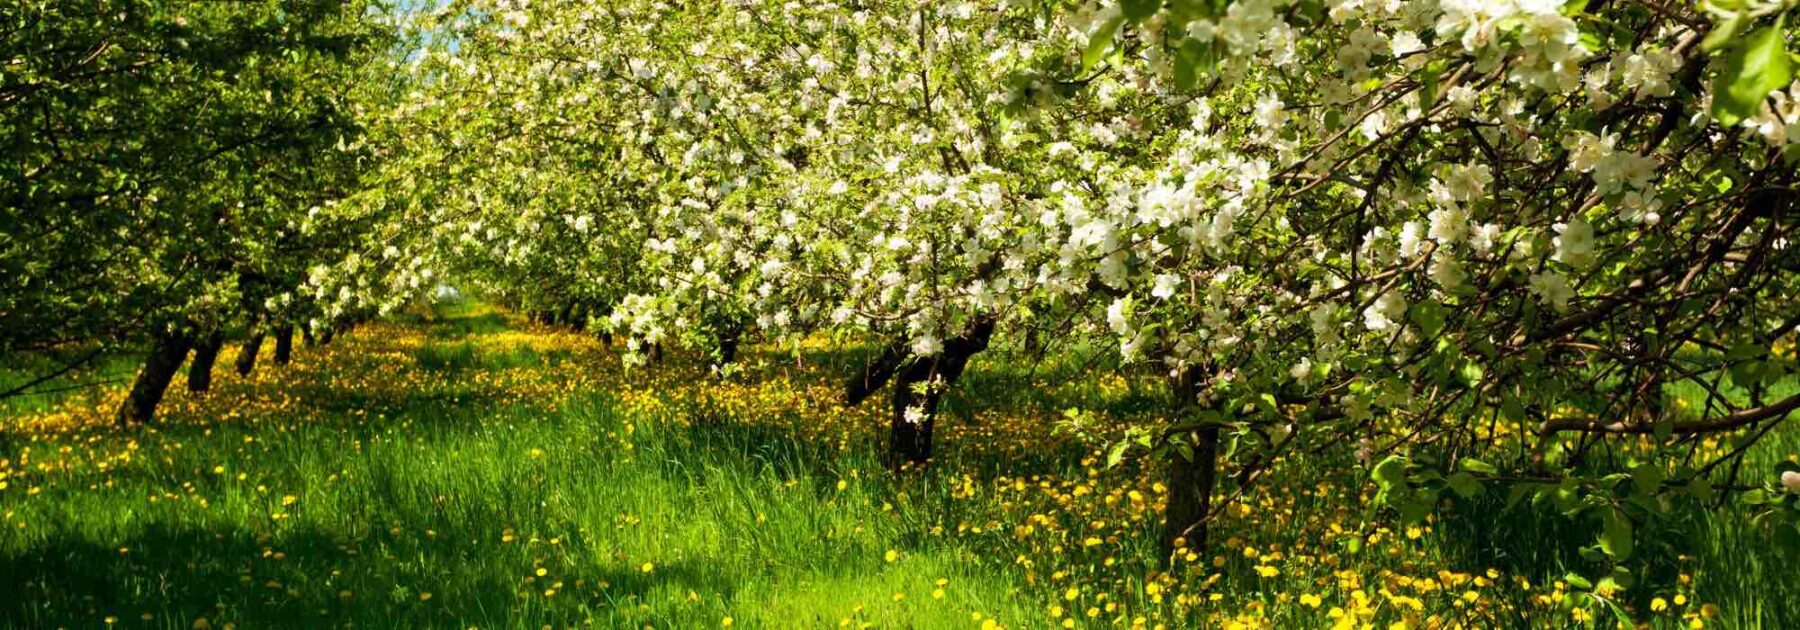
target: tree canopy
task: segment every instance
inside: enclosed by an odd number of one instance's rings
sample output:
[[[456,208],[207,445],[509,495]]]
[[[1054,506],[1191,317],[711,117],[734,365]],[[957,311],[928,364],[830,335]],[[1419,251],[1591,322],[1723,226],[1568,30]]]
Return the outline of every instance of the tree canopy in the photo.
[[[990,342],[1041,352],[1099,343],[1113,351],[1095,370],[1168,380],[1172,404],[1159,421],[1132,427],[1111,449],[1114,461],[1147,454],[1167,460],[1173,487],[1165,545],[1202,541],[1210,509],[1285,461],[1321,458],[1366,472],[1401,516],[1421,519],[1444,496],[1491,492],[1596,523],[1596,555],[1622,567],[1632,558],[1631,524],[1665,510],[1672,500],[1748,496],[1781,535],[1800,541],[1800,513],[1778,470],[1742,470],[1746,449],[1800,409],[1790,377],[1800,316],[1800,248],[1795,248],[1800,121],[1793,2],[1240,0],[732,2],[455,0],[376,15],[362,2],[175,4],[146,1],[37,4],[0,11],[25,51],[5,69],[0,111],[7,138],[0,264],[0,351],[203,322],[242,303],[289,322],[397,307],[448,280],[629,339],[634,366],[665,345],[715,352],[726,377],[738,343],[750,337],[793,348],[809,335],[861,340],[882,349],[850,393],[853,402],[893,379],[895,439],[929,440],[938,397]]]

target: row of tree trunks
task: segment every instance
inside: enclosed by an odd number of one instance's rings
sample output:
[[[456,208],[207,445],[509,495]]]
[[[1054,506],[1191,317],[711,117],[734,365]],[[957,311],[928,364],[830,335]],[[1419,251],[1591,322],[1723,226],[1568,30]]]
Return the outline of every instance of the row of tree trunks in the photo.
[[[195,356],[188,365],[187,386],[191,392],[202,393],[210,390],[213,372],[224,343],[224,333],[215,331],[198,340],[186,334],[160,334],[153,337],[150,352],[129,393],[118,409],[116,420],[121,427],[134,423],[154,422],[156,410],[190,352]],[[235,370],[241,376],[248,376],[254,369],[260,348],[265,338],[264,334],[256,333],[244,342],[235,364]],[[292,352],[293,325],[284,325],[277,328],[275,359],[277,365],[287,364]]]
[[[189,367],[187,382],[188,389],[192,392],[201,393],[209,391],[212,377],[212,372],[223,343],[223,333],[215,331],[194,346],[194,355]]]
[[[946,341],[944,351],[936,357],[913,357],[905,340],[886,347],[846,384],[846,406],[856,406],[893,380],[889,454],[895,468],[925,463],[932,455],[935,415],[944,391],[959,379],[971,357],[987,347],[994,329],[992,320],[979,320],[961,335]],[[1220,431],[1217,426],[1205,426],[1169,436],[1167,483],[1171,493],[1164,509],[1164,528],[1159,541],[1165,563],[1180,550],[1200,551],[1206,548],[1212,500],[1217,479],[1217,461]],[[1198,367],[1185,368],[1169,378],[1176,424],[1190,424],[1200,410],[1199,398],[1203,373]],[[914,387],[940,377],[940,386]],[[916,408],[915,421],[906,417],[908,410]]]
[[[264,333],[259,332],[251,335],[243,344],[234,366],[237,373],[241,376],[247,376],[252,372],[265,337]]]
[[[294,327],[290,324],[280,324],[275,329],[276,341],[273,358],[273,363],[278,366],[285,366],[290,362],[292,352]]]
[[[154,338],[151,350],[127,397],[122,403],[117,414],[117,423],[122,427],[135,423],[147,423],[153,421],[156,409],[193,344],[191,339],[183,334],[159,334]]]

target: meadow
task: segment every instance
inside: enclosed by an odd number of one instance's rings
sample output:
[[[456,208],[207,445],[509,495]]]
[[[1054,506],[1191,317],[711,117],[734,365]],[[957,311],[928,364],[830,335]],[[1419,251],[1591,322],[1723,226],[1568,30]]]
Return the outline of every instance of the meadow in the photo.
[[[841,377],[861,355],[821,341],[799,353],[749,348],[741,372],[722,376],[681,352],[646,367],[624,369],[617,348],[586,334],[537,325],[479,303],[453,302],[363,326],[329,345],[298,349],[289,366],[262,365],[246,379],[222,369],[211,394],[191,395],[176,382],[158,425],[120,431],[110,421],[131,361],[103,362],[66,380],[109,384],[5,401],[0,411],[0,624],[9,627],[854,627],[907,628],[1188,627],[1609,627],[1622,621],[1563,606],[1567,572],[1587,568],[1577,549],[1592,540],[1589,525],[1514,513],[1491,495],[1445,503],[1424,525],[1402,526],[1367,504],[1374,489],[1364,476],[1317,475],[1301,460],[1235,502],[1215,525],[1211,548],[1186,552],[1165,572],[1155,553],[1163,486],[1156,466],[1133,459],[1107,468],[1101,448],[1124,418],[1165,408],[1162,389],[1123,377],[1059,378],[1083,367],[1078,357],[1039,363],[1000,348],[981,356],[942,410],[941,455],[925,470],[893,475],[880,460],[884,405],[840,406]],[[1644,579],[1614,597],[1617,615],[1649,627],[1800,627],[1800,574],[1732,504],[1712,511],[1680,510],[1639,530]],[[1800,457],[1800,433],[1790,426],[1758,445],[1752,464]]]

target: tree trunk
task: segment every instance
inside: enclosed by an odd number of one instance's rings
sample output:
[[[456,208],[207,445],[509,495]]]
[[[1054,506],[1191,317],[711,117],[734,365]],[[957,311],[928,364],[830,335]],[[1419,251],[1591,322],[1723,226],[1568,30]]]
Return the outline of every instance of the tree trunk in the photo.
[[[300,327],[303,347],[311,348],[316,345],[316,339],[310,323],[303,323]]]
[[[122,428],[134,422],[147,423],[154,421],[155,412],[192,345],[192,341],[185,335],[157,335],[153,346],[127,398],[122,402],[117,414],[117,423]]]
[[[856,376],[851,378],[846,384],[845,407],[855,407],[887,383],[906,359],[909,351],[906,342],[897,342],[884,349],[882,353],[865,365],[863,370]]]
[[[960,335],[945,341],[942,353],[935,357],[915,357],[910,359],[896,377],[893,384],[889,451],[891,463],[896,469],[924,464],[932,455],[935,415],[945,390],[956,382],[964,371],[971,357],[987,348],[994,329],[994,320],[983,318],[974,322]],[[914,387],[941,379],[937,386]],[[908,411],[914,409],[917,418],[908,418]]]
[[[293,342],[293,334],[294,330],[292,324],[280,324],[276,330],[276,342],[273,359],[273,363],[278,366],[285,366],[290,362]]]
[[[335,338],[336,328],[326,328],[320,336],[320,345],[330,345]]]
[[[1170,437],[1168,472],[1169,495],[1164,514],[1164,530],[1159,543],[1165,565],[1172,564],[1175,555],[1183,550],[1204,554],[1207,544],[1211,500],[1216,480],[1216,466],[1219,429],[1215,424]],[[1170,379],[1178,423],[1191,421],[1198,406],[1200,371],[1189,367]]]
[[[930,380],[936,361],[915,357],[893,382],[889,451],[890,463],[897,469],[910,465],[921,465],[931,457],[933,444],[932,437],[935,424],[935,413],[943,392],[941,387],[918,391],[915,386]],[[917,407],[918,421],[908,417],[908,411]]]
[[[719,351],[719,365],[724,366],[735,362],[741,342],[744,326],[736,322],[732,322],[722,327],[718,335]]]
[[[264,333],[254,333],[246,340],[236,360],[235,369],[240,376],[248,376],[254,369],[259,351],[265,337]]]
[[[223,342],[223,333],[215,331],[195,346],[193,359],[190,364],[187,380],[188,391],[199,393],[209,391],[213,369]]]

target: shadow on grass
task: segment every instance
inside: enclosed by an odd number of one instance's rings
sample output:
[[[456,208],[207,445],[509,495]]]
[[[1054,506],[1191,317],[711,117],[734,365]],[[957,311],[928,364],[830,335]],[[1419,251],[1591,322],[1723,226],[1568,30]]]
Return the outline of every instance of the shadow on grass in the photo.
[[[0,624],[9,627],[55,627],[68,624],[97,625],[110,616],[135,626],[149,614],[143,625],[190,627],[196,618],[207,617],[216,628],[227,622],[249,627],[305,627],[353,625],[410,627],[478,622],[513,625],[527,619],[543,623],[573,623],[610,614],[608,609],[632,605],[661,589],[700,590],[729,597],[734,590],[732,579],[699,563],[672,562],[647,573],[628,566],[587,566],[559,572],[555,579],[568,586],[559,600],[540,596],[544,586],[508,574],[529,576],[533,564],[522,558],[509,567],[469,566],[473,550],[449,531],[440,542],[399,540],[378,529],[359,538],[316,529],[287,529],[268,536],[222,526],[183,527],[159,524],[114,541],[100,542],[76,536],[60,536],[33,546],[20,555],[0,558]]]

